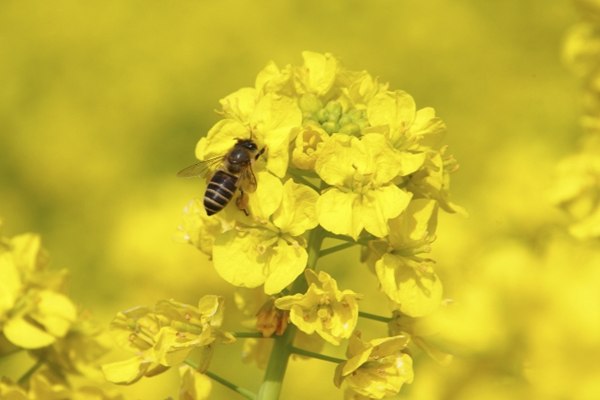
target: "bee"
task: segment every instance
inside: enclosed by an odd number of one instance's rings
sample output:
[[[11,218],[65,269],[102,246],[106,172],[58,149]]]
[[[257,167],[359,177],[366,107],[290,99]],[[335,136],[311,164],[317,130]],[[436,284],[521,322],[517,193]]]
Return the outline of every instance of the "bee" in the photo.
[[[240,194],[236,201],[237,207],[247,215],[247,193],[255,192],[257,186],[256,179],[252,170],[252,165],[265,151],[264,147],[260,150],[255,142],[251,139],[237,139],[236,143],[225,155],[198,162],[179,171],[176,176],[183,177],[208,176],[213,170],[214,172],[210,178],[204,195],[203,204],[208,216],[215,214],[225,208],[233,198],[239,189]]]

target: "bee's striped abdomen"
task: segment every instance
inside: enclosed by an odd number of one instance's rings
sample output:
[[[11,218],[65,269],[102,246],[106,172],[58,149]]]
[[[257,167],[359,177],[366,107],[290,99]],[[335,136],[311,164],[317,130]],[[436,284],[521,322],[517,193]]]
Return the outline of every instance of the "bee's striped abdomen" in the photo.
[[[238,177],[221,170],[219,170],[214,174],[209,183],[206,190],[203,203],[208,216],[212,215],[222,210],[232,199],[237,189],[237,183]]]

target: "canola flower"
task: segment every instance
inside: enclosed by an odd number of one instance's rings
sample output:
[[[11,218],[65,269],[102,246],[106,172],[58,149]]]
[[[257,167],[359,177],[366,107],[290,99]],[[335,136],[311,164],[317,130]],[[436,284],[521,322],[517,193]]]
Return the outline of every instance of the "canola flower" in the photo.
[[[55,270],[50,268],[46,251],[41,247],[41,238],[37,235],[28,233],[10,237],[0,236],[0,313],[0,358],[25,351],[34,362],[16,382],[4,376],[0,380],[0,399],[86,399],[121,400],[122,396],[105,390],[103,377],[100,371],[100,360],[110,349],[110,344],[104,332],[89,319],[88,313],[78,310],[65,291],[66,270]],[[75,385],[75,381],[84,383]]]
[[[443,143],[446,126],[431,107],[418,108],[413,98],[404,91],[392,89],[367,72],[346,70],[333,55],[304,51],[302,65],[280,67],[271,61],[257,76],[253,86],[240,89],[220,100],[220,119],[196,145],[196,157],[203,162],[226,154],[239,139],[252,139],[264,153],[252,164],[258,189],[248,196],[247,215],[237,208],[234,200],[218,214],[208,216],[199,197],[187,203],[179,230],[180,237],[210,257],[218,274],[234,287],[262,292],[262,300],[238,299],[238,306],[256,319],[251,332],[232,332],[232,336],[247,338],[243,357],[266,367],[265,378],[256,395],[220,377],[216,380],[248,398],[279,399],[288,360],[293,355],[320,359],[339,364],[334,381],[357,398],[382,398],[396,394],[413,379],[411,348],[420,348],[430,355],[437,354],[424,336],[412,337],[412,324],[396,324],[395,332],[364,342],[360,338],[360,318],[389,322],[401,317],[417,319],[430,315],[442,304],[443,290],[432,259],[427,255],[435,238],[438,210],[464,213],[464,209],[450,201],[449,180],[458,165]],[[381,288],[381,301],[390,303],[387,315],[376,315],[360,310],[360,293],[339,286],[322,257],[358,245],[375,275],[366,284]],[[133,364],[148,363],[148,372],[160,364],[156,356],[161,323],[153,322]],[[340,345],[348,339],[347,361],[320,353],[323,342]],[[131,377],[123,373],[124,382],[131,382],[146,373],[136,366]],[[189,364],[209,374],[206,364]],[[136,333],[136,322],[121,325]],[[322,248],[326,239],[338,243]],[[157,319],[156,312],[143,311]]]
[[[2,378],[0,391],[4,399],[79,398],[118,399],[122,397],[103,390],[98,379],[126,386],[175,368],[180,372],[179,399],[192,400],[209,398],[214,381],[224,385],[247,399],[279,399],[289,358],[311,358],[334,363],[337,367],[331,383],[343,388],[350,398],[382,398],[393,396],[414,379],[412,353],[421,350],[435,358],[439,352],[416,327],[416,321],[434,313],[442,302],[442,285],[428,254],[435,237],[438,211],[463,212],[449,198],[449,176],[458,166],[443,143],[445,125],[430,107],[418,109],[411,95],[391,88],[366,72],[347,70],[330,54],[303,52],[303,65],[279,67],[270,62],[257,76],[254,86],[240,89],[221,100],[221,118],[197,144],[196,155],[202,162],[224,156],[240,138],[253,140],[264,153],[252,165],[258,188],[247,196],[246,214],[233,202],[216,214],[208,217],[200,198],[191,200],[185,208],[180,230],[182,238],[210,257],[218,274],[235,288],[247,290],[251,297],[238,296],[237,305],[253,322],[240,322],[240,331],[230,332],[221,329],[226,308],[222,297],[204,293],[196,306],[170,299],[158,300],[153,307],[137,306],[117,313],[108,332],[97,329],[64,292],[65,271],[51,271],[38,236],[29,234],[0,239],[0,354],[26,350],[37,361],[17,382]],[[374,272],[371,280],[361,284],[380,288],[380,302],[390,306],[374,314],[360,309],[361,293],[340,285],[323,257],[355,246],[362,248],[363,260]],[[211,372],[211,361],[222,345],[233,343],[238,337],[245,340],[242,357],[266,370],[257,394]],[[362,340],[361,318],[382,322],[380,337]],[[347,347],[345,360],[322,353],[325,344]],[[112,347],[107,336],[130,355],[112,354],[112,361],[100,361]],[[69,376],[84,377],[90,384],[73,385]]]

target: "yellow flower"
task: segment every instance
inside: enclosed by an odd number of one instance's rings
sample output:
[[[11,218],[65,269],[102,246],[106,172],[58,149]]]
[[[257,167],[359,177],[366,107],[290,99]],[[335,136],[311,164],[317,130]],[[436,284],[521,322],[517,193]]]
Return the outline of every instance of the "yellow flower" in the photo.
[[[382,290],[396,305],[399,311],[411,317],[420,317],[431,313],[440,305],[442,298],[442,286],[441,282],[433,269],[433,261],[421,255],[430,251],[429,245],[434,239],[437,216],[437,205],[435,201],[424,199],[416,199],[411,202],[406,210],[397,218],[389,221],[390,235],[386,240],[370,241],[369,246],[370,253],[368,261],[375,270]]]
[[[277,179],[273,178],[272,182],[264,181],[250,199],[250,208],[256,219],[262,219],[263,223],[257,222],[253,224],[239,224],[236,228],[223,233],[216,238],[213,248],[213,257],[216,270],[224,279],[235,286],[248,287],[257,287],[264,284],[264,291],[268,294],[277,293],[294,281],[297,276],[301,274],[306,265],[307,253],[300,235],[317,225],[315,210],[318,194],[306,186],[294,183],[290,178],[282,187]],[[271,199],[276,198],[279,193],[279,203],[274,203]],[[264,171],[265,176],[271,176]]]
[[[153,310],[146,307],[138,307],[119,313],[111,325],[117,341],[124,347],[137,354],[128,360],[103,365],[102,369],[106,377],[110,382],[125,384],[133,383],[145,375],[150,376],[182,363],[189,356],[197,356],[199,368],[203,370],[208,366],[212,353],[212,344],[216,342],[228,343],[234,340],[230,334],[218,330],[222,321],[222,299],[216,296],[203,296],[196,307],[171,300],[160,301]]]
[[[367,134],[360,139],[335,133],[323,147],[315,166],[315,170],[324,181],[333,187],[326,190],[321,196],[317,204],[317,211],[319,222],[325,229],[336,234],[348,235],[356,239],[364,229],[377,237],[385,237],[389,232],[387,221],[397,216],[407,207],[412,195],[394,184],[394,179],[405,172],[407,165],[401,154],[392,149],[383,135],[377,134]]]
[[[458,169],[458,165],[453,157],[445,154],[447,147],[442,147],[439,151],[435,150],[425,152],[426,157],[423,166],[417,171],[411,174],[406,184],[407,189],[417,196],[436,200],[440,206],[446,211],[452,213],[457,213],[466,216],[467,212],[460,206],[454,203],[449,199],[450,179],[450,174]]]
[[[410,335],[411,341],[424,351],[428,356],[440,364],[445,366],[450,364],[452,360],[452,355],[442,351],[430,343],[429,339],[440,334],[439,329],[432,329],[431,323],[427,324],[427,319],[421,318],[413,318],[403,314],[398,311],[394,311],[392,317],[388,325],[388,332],[389,336],[394,336],[404,334]]]
[[[64,272],[47,271],[46,254],[41,248],[39,236],[26,234],[17,236],[11,239],[2,239],[4,246],[0,248],[0,311],[0,328],[8,340],[15,345],[23,348],[32,349],[48,346],[66,334],[76,318],[76,308],[68,297],[57,291],[62,284]]]
[[[295,91],[292,79],[293,71],[291,65],[287,65],[281,69],[272,61],[271,61],[258,73],[255,82],[255,86],[258,91],[262,93],[267,93],[269,92],[291,97],[295,96]]]
[[[388,87],[387,83],[383,84],[379,83],[376,78],[372,77],[368,72],[364,71],[357,72],[343,70],[339,75],[339,79],[341,82],[341,89],[342,97],[340,100],[343,104],[347,104],[357,110],[366,110],[368,104],[375,95],[386,92]]]
[[[319,96],[325,96],[332,88],[334,84],[338,70],[338,61],[329,53],[322,54],[308,51],[304,51],[302,54],[304,61],[303,67],[299,67],[294,70],[294,82],[297,94],[312,93]]]
[[[308,334],[316,333],[329,342],[335,345],[339,344],[341,339],[350,337],[356,325],[358,317],[358,309],[357,300],[359,295],[350,290],[339,291],[336,282],[328,273],[322,271],[317,275],[313,270],[305,270],[308,286],[307,293],[281,297],[275,301],[275,306],[280,309],[290,310],[290,321],[302,331]]]
[[[425,146],[436,142],[445,131],[445,124],[438,118],[432,108],[425,108],[417,111],[414,99],[408,93],[401,91],[385,91],[378,93],[369,101],[366,112],[370,126],[369,131],[382,133],[388,138],[395,148],[406,150],[415,150],[423,145],[418,142],[425,140]]]
[[[266,168],[280,178],[284,177],[288,166],[289,156],[289,144],[293,139],[294,128],[301,127],[302,116],[296,101],[292,98],[272,93],[261,94],[256,88],[245,88],[233,93],[221,100],[223,112],[225,118],[216,123],[209,131],[206,137],[201,138],[196,147],[196,155],[199,160],[206,160],[225,155],[234,145],[238,138],[253,139],[260,148],[266,146]]]
[[[183,365],[179,367],[179,372],[181,379],[179,398],[181,400],[203,400],[209,398],[212,387],[212,381],[205,375],[200,373],[187,365]]]
[[[361,395],[371,398],[379,399],[397,394],[404,383],[412,383],[413,379],[412,360],[410,356],[403,352],[409,341],[408,336],[402,335],[372,340],[368,342],[362,341],[360,333],[356,332],[351,338],[348,345],[347,354],[348,360],[337,366],[334,381],[339,388],[343,382],[351,389]]]
[[[197,198],[188,202],[184,208],[182,222],[178,227],[177,237],[185,242],[193,245],[206,254],[210,256],[212,253],[212,249],[215,237],[220,233],[227,229],[226,219],[222,218],[224,211],[216,217],[209,217],[206,212],[202,199]]]
[[[81,375],[99,381],[103,380],[99,364],[99,360],[111,350],[110,339],[107,332],[102,330],[91,322],[86,315],[80,313],[77,319],[66,335],[48,347],[30,352],[35,356],[63,372],[77,375]]]
[[[329,135],[317,124],[313,122],[309,122],[302,127],[296,137],[292,154],[292,162],[295,167],[305,170],[309,170],[314,169],[316,161],[325,142],[329,139]]]

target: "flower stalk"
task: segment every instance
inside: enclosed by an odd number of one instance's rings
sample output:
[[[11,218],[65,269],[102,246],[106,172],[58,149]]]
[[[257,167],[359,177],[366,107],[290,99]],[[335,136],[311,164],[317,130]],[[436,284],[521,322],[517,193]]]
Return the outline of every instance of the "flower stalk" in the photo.
[[[293,325],[290,325],[282,336],[276,338],[262,384],[258,396],[258,400],[275,400],[279,398],[286,369],[293,348],[292,344],[297,330]],[[320,256],[320,250],[322,242],[324,238],[324,231],[319,228],[315,228],[310,234],[308,242],[308,255],[307,268],[314,269]],[[292,285],[292,293],[300,293],[306,291],[307,285],[304,276],[299,276]]]

